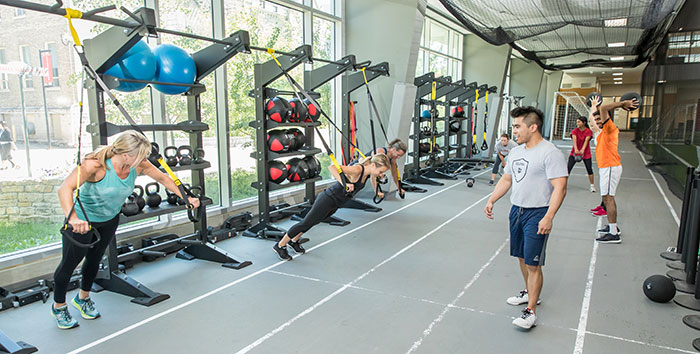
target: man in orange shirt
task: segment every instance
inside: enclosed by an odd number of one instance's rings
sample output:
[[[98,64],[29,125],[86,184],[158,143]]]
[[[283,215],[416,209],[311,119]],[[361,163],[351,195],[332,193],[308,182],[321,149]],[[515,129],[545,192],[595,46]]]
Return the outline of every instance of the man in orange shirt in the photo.
[[[602,243],[621,243],[621,234],[617,224],[617,211],[614,196],[622,174],[621,160],[617,150],[619,141],[619,130],[615,125],[611,118],[610,112],[617,108],[628,110],[638,107],[639,103],[635,100],[608,103],[603,106],[598,98],[593,98],[589,117],[590,125],[594,132],[598,134],[596,149],[596,162],[599,168],[600,191],[607,212],[608,226],[597,232],[603,235],[595,240]]]

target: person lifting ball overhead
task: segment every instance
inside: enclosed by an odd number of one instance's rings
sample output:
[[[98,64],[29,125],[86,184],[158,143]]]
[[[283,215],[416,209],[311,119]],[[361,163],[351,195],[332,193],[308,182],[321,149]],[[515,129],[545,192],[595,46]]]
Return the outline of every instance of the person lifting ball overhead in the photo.
[[[80,311],[82,317],[89,320],[99,318],[100,314],[90,296],[90,290],[97,274],[99,264],[118,227],[121,207],[125,200],[133,191],[137,175],[147,175],[174,193],[181,197],[179,189],[168,175],[161,172],[145,158],[151,153],[151,144],[145,136],[138,132],[131,130],[119,135],[111,145],[106,146],[86,155],[80,166],[76,167],[64,181],[58,191],[59,201],[66,217],[66,228],[72,228],[72,233],[64,233],[62,243],[62,259],[54,274],[54,303],[51,308],[51,313],[56,320],[59,328],[66,329],[77,327],[79,323],[70,315],[66,302],[66,294],[71,275],[78,264],[82,261],[82,278],[79,291],[70,303]],[[94,230],[100,235],[91,247],[82,247],[68,237],[78,237]],[[199,207],[199,199],[189,197],[189,202],[194,208]],[[79,187],[77,202],[72,195]]]
[[[302,221],[292,226],[278,243],[274,244],[273,249],[280,259],[289,261],[293,259],[289,254],[287,247],[288,243],[296,254],[304,254],[305,250],[298,241],[305,232],[332,215],[348,200],[364,187],[368,178],[376,190],[376,180],[386,172],[391,164],[386,154],[378,153],[359,161],[356,165],[349,166],[340,166],[343,172],[343,177],[334,165],[327,167],[337,182],[329,188],[320,193],[314,202],[312,207]],[[379,193],[378,197],[383,198],[383,193]]]

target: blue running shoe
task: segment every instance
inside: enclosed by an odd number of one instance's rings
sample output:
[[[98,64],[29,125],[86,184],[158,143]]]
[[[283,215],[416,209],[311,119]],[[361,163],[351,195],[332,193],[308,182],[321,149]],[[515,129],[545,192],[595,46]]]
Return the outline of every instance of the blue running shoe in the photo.
[[[88,297],[81,300],[78,293],[72,300],[72,304],[79,310],[80,310],[81,316],[85,319],[91,320],[100,317],[100,313],[96,310],[94,302]]]
[[[77,320],[73,319],[68,310],[67,305],[65,305],[57,309],[56,310],[52,304],[51,309],[52,316],[57,320],[57,326],[61,329],[69,329],[74,328],[79,326]]]

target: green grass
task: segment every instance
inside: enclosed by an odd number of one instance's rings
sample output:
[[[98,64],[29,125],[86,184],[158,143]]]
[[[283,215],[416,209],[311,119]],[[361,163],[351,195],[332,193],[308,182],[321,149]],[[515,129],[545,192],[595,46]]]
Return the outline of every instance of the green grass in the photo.
[[[40,222],[33,222],[29,223],[19,222],[6,222],[2,221],[0,224],[0,254],[4,254],[16,251],[44,245],[55,242],[60,241],[60,232],[59,234],[60,223]]]

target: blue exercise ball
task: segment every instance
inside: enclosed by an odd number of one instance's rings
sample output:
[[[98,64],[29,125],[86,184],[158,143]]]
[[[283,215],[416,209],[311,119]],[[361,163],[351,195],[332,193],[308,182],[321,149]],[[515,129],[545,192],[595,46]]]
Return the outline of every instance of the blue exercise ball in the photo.
[[[122,79],[132,79],[150,81],[155,77],[157,67],[155,55],[148,44],[143,41],[139,41],[133,46],[119,59],[117,63],[106,71],[105,74]],[[137,91],[144,88],[148,84],[142,83],[121,82],[119,86],[113,89],[120,91],[127,92]]]
[[[421,118],[431,118],[431,112],[428,110],[424,110],[423,112],[422,110]]]
[[[196,77],[196,67],[193,58],[184,50],[174,45],[168,44],[163,44],[156,47],[153,51],[155,55],[157,64],[157,70],[154,81],[165,82],[188,84],[193,84]],[[187,86],[179,86],[154,84],[153,87],[162,93],[171,95],[184,93],[191,88]]]

